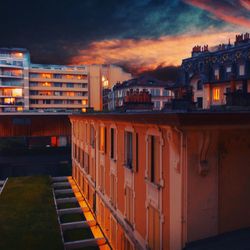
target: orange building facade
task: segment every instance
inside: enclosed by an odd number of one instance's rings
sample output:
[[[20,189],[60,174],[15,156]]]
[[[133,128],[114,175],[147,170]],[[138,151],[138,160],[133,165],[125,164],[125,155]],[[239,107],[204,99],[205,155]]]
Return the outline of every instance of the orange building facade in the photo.
[[[87,113],[82,115],[74,115],[70,116],[72,127],[72,153],[73,177],[91,206],[104,233],[108,239],[113,249],[169,249],[173,250],[184,248],[187,243],[223,233],[250,226],[250,186],[249,182],[250,174],[250,146],[250,113],[223,113],[149,114]]]

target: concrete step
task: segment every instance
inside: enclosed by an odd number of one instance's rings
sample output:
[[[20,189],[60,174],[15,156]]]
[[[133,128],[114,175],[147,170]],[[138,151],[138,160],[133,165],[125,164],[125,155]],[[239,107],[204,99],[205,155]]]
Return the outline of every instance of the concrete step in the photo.
[[[72,208],[62,209],[58,209],[57,211],[59,216],[67,214],[72,214],[81,213],[89,211],[88,207],[78,207],[76,208]]]
[[[100,246],[106,244],[106,242],[105,238],[92,238],[94,239],[89,239],[81,240],[77,241],[67,242],[64,243],[65,249],[68,249],[66,250],[81,248],[95,246]]]
[[[67,181],[68,181],[68,177],[66,176],[63,176],[59,177],[51,177],[52,181],[54,182]]]
[[[3,186],[5,182],[5,180],[0,180],[0,186]]]
[[[65,181],[66,182],[56,182],[52,184],[54,188],[59,187],[71,187],[70,183]]]
[[[86,228],[97,225],[95,220],[90,220],[92,221],[81,221],[75,222],[65,223],[61,224],[61,227],[63,231],[74,229],[82,228]]]
[[[73,197],[68,197],[70,198],[60,198],[56,199],[56,203],[58,204],[71,203],[79,201],[76,199],[78,198]]]
[[[57,190],[54,190],[55,194],[70,194],[74,193],[72,189],[61,189]]]

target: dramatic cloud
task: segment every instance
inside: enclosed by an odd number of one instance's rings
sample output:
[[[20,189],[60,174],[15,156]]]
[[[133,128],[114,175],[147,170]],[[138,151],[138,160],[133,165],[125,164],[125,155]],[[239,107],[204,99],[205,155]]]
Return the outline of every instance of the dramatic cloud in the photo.
[[[217,30],[206,34],[191,34],[172,36],[163,36],[157,39],[119,39],[105,40],[91,43],[86,49],[80,50],[78,51],[77,56],[73,57],[71,63],[74,64],[83,64],[87,63],[92,64],[92,63],[99,64],[106,63],[118,64],[124,66],[133,72],[137,73],[142,71],[155,69],[160,65],[163,67],[169,65],[175,66],[180,65],[183,58],[189,57],[193,46],[197,44],[203,45],[208,44],[212,46],[227,42],[229,38],[233,39],[236,33],[234,32],[220,32],[219,34]]]
[[[216,0],[209,0],[205,1],[201,0],[185,0],[183,1],[192,5],[207,11],[211,13],[216,17],[226,22],[245,27],[250,28],[250,16],[249,12],[250,6],[250,1],[246,0],[235,0],[237,1],[223,0],[218,1]]]

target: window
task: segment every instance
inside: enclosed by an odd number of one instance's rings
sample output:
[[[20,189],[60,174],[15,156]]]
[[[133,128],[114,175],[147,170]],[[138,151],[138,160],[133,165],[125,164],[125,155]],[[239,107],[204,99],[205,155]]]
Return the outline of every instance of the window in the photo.
[[[197,106],[198,108],[202,108],[203,106],[203,98],[201,97],[197,97]]]
[[[101,128],[100,126],[100,131],[99,146],[100,146],[99,149],[101,152],[105,153],[106,149],[106,128],[102,126]]]
[[[31,90],[30,93],[30,95],[38,95],[38,91]]]
[[[54,87],[62,87],[62,83],[54,83]]]
[[[157,110],[161,109],[160,108],[160,101],[155,101],[154,104],[154,108]]]
[[[99,178],[99,187],[101,192],[104,193],[105,189],[105,175],[104,166],[102,165],[100,165]]]
[[[91,148],[95,148],[95,130],[93,125],[90,125],[90,145],[93,147]]]
[[[159,136],[155,136],[151,135],[148,138],[148,167],[149,165],[148,173],[149,181],[153,183],[158,184],[160,180],[160,140]]]
[[[73,88],[74,87],[73,83],[67,83],[66,86],[68,88]]]
[[[214,74],[215,80],[219,80],[220,76],[219,71],[219,69],[215,69],[214,72]]]
[[[115,156],[116,152],[116,130],[113,128],[111,128],[110,131],[110,141],[111,139],[110,143],[110,147],[111,147],[110,151],[110,155],[111,159],[115,159],[116,155]]]
[[[239,67],[239,76],[244,76],[245,74],[245,65],[244,64],[240,64]]]
[[[123,239],[123,243],[122,250],[134,250],[134,248],[126,236],[124,234]]]
[[[163,96],[170,96],[170,93],[169,92],[171,91],[164,89],[163,92]]]
[[[61,100],[54,100],[54,104],[62,104],[64,102]]]
[[[114,174],[111,174],[111,178],[110,187],[111,185],[110,192],[110,199],[113,206],[116,207],[116,178]]]
[[[54,94],[56,96],[61,96],[62,94],[62,92],[60,91],[55,91]]]
[[[231,73],[232,69],[232,67],[231,66],[227,66],[226,69],[226,73]]]
[[[38,104],[38,100],[30,99],[30,104]]]
[[[38,83],[36,82],[30,82],[30,87],[34,87],[38,86]]]
[[[46,87],[51,87],[51,83],[47,82],[45,82],[41,84],[43,85],[41,86]]]
[[[215,101],[219,101],[220,99],[220,89],[218,88],[214,88],[213,91],[213,100]]]
[[[133,140],[133,136],[132,132],[130,132],[126,131],[125,134],[125,163],[126,167],[130,168],[131,170],[132,168],[133,152],[133,143],[132,138]]]
[[[197,90],[202,90],[203,87],[202,82],[200,79],[197,83]]]
[[[160,218],[159,213],[156,209],[151,206],[149,206],[148,211],[148,245],[149,249],[154,250],[160,250]]]
[[[43,104],[50,104],[51,102],[51,100],[43,100]]]
[[[116,245],[117,237],[117,231],[116,222],[114,218],[113,217],[112,215],[110,218],[110,226],[111,230],[110,237],[110,242],[112,246],[113,250],[114,249],[118,248],[116,247],[117,243]]]
[[[126,185],[125,192],[125,217],[128,222],[132,225],[133,223],[133,207],[134,203],[133,194],[133,190],[127,186]]]
[[[88,153],[84,152],[84,168],[87,174],[88,172],[89,174],[89,157]]]

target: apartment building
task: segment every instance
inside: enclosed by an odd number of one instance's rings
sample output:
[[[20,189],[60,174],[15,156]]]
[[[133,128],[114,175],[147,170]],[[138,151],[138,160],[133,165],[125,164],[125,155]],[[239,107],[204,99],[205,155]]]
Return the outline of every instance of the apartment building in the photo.
[[[29,71],[29,110],[45,110],[43,111],[58,109],[56,110],[79,111],[85,111],[88,106],[88,66],[71,66],[49,65],[31,64]]]
[[[29,107],[29,98],[28,100],[29,92],[29,62],[30,60],[28,51],[24,49],[17,49],[13,48],[13,49],[2,48],[0,51],[0,112],[13,112],[27,110]]]
[[[118,108],[123,106],[126,97],[129,91],[148,91],[151,95],[154,110],[159,110],[163,109],[166,103],[170,102],[173,97],[173,91],[166,89],[166,88],[174,84],[172,83],[168,83],[145,75],[125,81],[121,83],[118,83],[112,87],[110,92],[108,94],[108,98],[107,102],[108,110],[114,110]]]
[[[212,113],[207,112],[191,113],[116,113],[87,113],[80,115],[71,115],[70,119],[72,126],[72,153],[73,177],[76,181],[81,191],[87,199],[113,249],[136,250],[144,249],[165,250],[181,250],[191,242],[250,226],[250,190],[249,186],[250,170],[249,146],[250,136],[250,114],[246,112],[240,113]]]
[[[33,111],[44,112],[48,111],[54,112],[58,111],[73,112],[85,112],[86,108],[90,107],[98,111],[103,110],[102,94],[104,88],[112,87],[117,81],[124,81],[131,78],[131,74],[124,72],[120,67],[113,65],[88,65],[68,66],[64,65],[32,64],[30,61],[30,56],[29,51],[25,49],[7,48],[0,49],[0,112],[12,112]]]
[[[250,105],[250,59],[249,55],[250,47],[250,36],[248,32],[247,34],[236,35],[234,44],[230,44],[230,40],[227,44],[221,44],[213,48],[209,49],[208,45],[203,46],[195,46],[192,51],[192,56],[183,60],[181,67],[182,69],[182,81],[183,85],[188,85],[192,86],[194,95],[194,100],[197,104],[197,107],[201,109],[208,109],[213,106],[219,106],[227,104],[239,106],[242,104],[237,103],[237,99],[245,100],[245,104]]]

